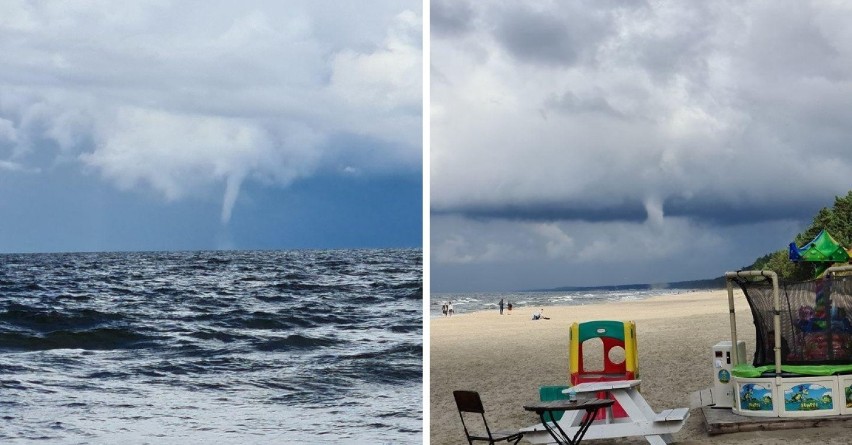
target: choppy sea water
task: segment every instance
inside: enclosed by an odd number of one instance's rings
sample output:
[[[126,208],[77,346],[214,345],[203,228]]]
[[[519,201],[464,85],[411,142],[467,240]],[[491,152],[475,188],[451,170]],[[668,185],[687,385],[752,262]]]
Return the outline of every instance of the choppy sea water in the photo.
[[[422,442],[422,252],[418,249],[384,250],[27,254],[0,255],[0,444],[93,444],[412,443]]]
[[[455,315],[473,312],[491,310],[498,311],[500,298],[504,300],[504,309],[508,303],[512,303],[513,308],[580,305],[621,301],[640,300],[654,296],[693,292],[695,289],[681,289],[636,287],[638,288],[598,289],[593,289],[574,291],[546,291],[492,292],[488,293],[480,292],[456,293],[432,293],[430,300],[430,317],[434,318],[443,316],[441,308],[444,302],[452,301]]]

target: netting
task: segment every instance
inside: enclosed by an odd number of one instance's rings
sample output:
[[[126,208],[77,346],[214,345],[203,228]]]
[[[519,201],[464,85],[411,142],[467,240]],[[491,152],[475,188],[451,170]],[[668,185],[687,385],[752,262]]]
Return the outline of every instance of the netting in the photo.
[[[830,364],[852,364],[852,275],[795,283],[780,283],[781,358],[782,364],[797,365]],[[756,342],[753,366],[762,366],[774,363],[774,307],[772,285],[768,279],[757,281],[736,280],[744,292],[752,311],[756,333]]]

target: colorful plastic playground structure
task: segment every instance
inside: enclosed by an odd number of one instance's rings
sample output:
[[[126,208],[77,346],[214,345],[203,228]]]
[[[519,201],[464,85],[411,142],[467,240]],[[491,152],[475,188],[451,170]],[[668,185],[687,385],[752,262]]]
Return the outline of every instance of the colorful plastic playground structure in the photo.
[[[731,343],[720,344],[730,355],[730,366],[726,366],[725,357],[716,352],[714,391],[712,397],[718,407],[730,406],[733,412],[745,416],[784,417],[807,417],[841,415],[852,415],[852,273],[852,266],[821,266],[816,269],[820,274],[816,279],[798,283],[781,283],[776,273],[770,270],[726,272],[731,331]],[[794,261],[815,261],[830,263],[849,261],[849,254],[824,230],[814,240],[802,247],[790,246],[790,258]],[[756,341],[752,363],[748,365],[744,352],[743,342],[738,341],[733,292],[734,285],[738,285],[745,295],[754,318]]]
[[[598,413],[584,433],[586,439],[608,439],[642,435],[652,445],[665,445],[673,440],[671,435],[681,429],[689,416],[687,408],[669,409],[657,412],[649,406],[639,391],[638,354],[635,322],[629,321],[598,320],[572,324],[570,328],[569,355],[570,386],[548,386],[540,388],[540,396],[543,402],[560,399],[602,400],[609,399],[615,401],[611,406]],[[562,412],[554,411],[541,416],[544,423],[521,429],[525,439],[531,443],[552,443],[554,439],[547,429],[547,422],[551,422],[570,436],[581,430],[586,420],[578,410]],[[602,368],[592,368],[584,359],[591,361],[598,357],[592,356],[600,349],[602,353]]]
[[[635,322],[627,321],[598,320],[572,324],[570,329],[569,342],[569,360],[570,382],[573,387],[582,383],[627,380],[638,379],[638,357]],[[597,338],[602,342],[603,362],[603,369],[597,370],[587,369],[583,361],[583,346],[587,344]],[[622,417],[626,415],[622,407],[617,402],[612,409],[613,417]],[[606,398],[606,394],[598,394],[598,398]]]

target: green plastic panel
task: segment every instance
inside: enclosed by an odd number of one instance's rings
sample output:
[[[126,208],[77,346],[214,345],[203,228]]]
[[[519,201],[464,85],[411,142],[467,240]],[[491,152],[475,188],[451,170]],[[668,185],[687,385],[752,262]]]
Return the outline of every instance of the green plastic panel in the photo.
[[[624,341],[624,322],[620,321],[604,320],[598,320],[579,323],[579,343],[582,343],[589,339],[593,338],[606,337],[613,338]]]
[[[852,372],[852,364],[847,365],[782,365],[781,368],[783,372],[798,374],[805,376],[827,376],[837,374],[843,374]],[[771,372],[775,370],[775,365],[768,365],[757,367],[745,364],[735,366],[732,370],[732,374],[737,377],[746,378],[754,378],[759,377],[765,372]]]
[[[541,386],[539,390],[540,398],[541,401],[547,401],[564,400],[569,397],[561,392],[564,390],[570,388],[570,386]],[[561,419],[565,411],[553,411],[553,419],[557,421]],[[545,413],[544,416],[546,421],[551,421],[550,413]]]

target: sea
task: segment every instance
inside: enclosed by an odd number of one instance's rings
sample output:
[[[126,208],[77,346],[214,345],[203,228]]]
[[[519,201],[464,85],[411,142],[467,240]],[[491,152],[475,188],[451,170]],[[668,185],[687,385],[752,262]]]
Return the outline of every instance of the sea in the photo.
[[[514,308],[556,306],[569,306],[623,301],[640,300],[656,296],[692,292],[697,289],[657,287],[645,285],[636,285],[635,287],[627,286],[592,288],[584,288],[579,290],[563,291],[538,291],[492,292],[445,293],[432,293],[430,299],[430,318],[443,317],[442,305],[447,302],[452,302],[455,316],[480,311],[499,311],[499,300],[504,299],[504,311],[510,302]]]
[[[291,443],[422,444],[422,251],[418,249],[377,249],[373,250],[11,254],[0,255],[0,444],[272,444]]]

